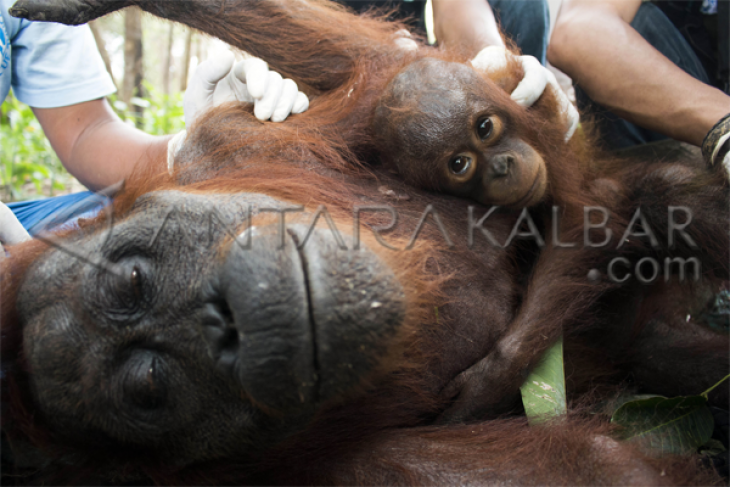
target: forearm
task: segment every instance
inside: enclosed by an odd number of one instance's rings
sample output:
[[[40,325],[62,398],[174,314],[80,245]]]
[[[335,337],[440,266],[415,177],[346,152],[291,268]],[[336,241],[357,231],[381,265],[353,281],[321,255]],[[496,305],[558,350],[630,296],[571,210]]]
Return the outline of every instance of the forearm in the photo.
[[[94,190],[99,190],[118,182],[129,176],[137,165],[162,164],[166,156],[168,136],[151,136],[124,123],[115,115],[105,100],[96,100],[73,106],[49,109],[33,109],[59,158],[69,172],[88,188]]]
[[[549,61],[567,74],[596,102],[608,108],[618,115],[638,125],[699,146],[705,135],[719,119],[730,111],[730,98],[720,91],[693,78],[652,47],[628,23],[633,16],[615,7],[616,2],[577,1],[566,2],[556,25],[548,52]]]
[[[155,164],[162,166],[162,162],[166,160],[167,143],[171,136],[155,136],[149,135],[119,121],[105,123],[92,129],[81,137],[74,148],[70,158],[64,164],[70,172],[84,185],[93,190],[98,190],[120,181],[128,177],[137,165],[145,167]]]
[[[433,0],[434,27],[435,35],[440,45],[463,49],[469,56],[474,56],[483,48],[490,45],[505,46],[493,13],[486,0]]]

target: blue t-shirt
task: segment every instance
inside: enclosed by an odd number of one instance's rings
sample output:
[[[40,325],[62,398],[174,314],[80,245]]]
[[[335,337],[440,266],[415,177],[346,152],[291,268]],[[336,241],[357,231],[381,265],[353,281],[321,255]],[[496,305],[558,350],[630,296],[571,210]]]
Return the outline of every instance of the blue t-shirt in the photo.
[[[104,97],[115,92],[115,86],[103,63],[92,34],[88,26],[71,27],[53,23],[31,22],[12,17],[8,12],[15,0],[0,0],[0,102],[5,99],[11,87],[16,97],[22,102],[37,108],[51,108],[71,105]]]

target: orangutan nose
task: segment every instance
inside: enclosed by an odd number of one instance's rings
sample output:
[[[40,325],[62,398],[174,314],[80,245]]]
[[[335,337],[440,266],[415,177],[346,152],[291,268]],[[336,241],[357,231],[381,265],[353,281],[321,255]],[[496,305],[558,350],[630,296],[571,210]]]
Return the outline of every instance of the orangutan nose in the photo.
[[[511,154],[500,154],[492,158],[490,164],[490,172],[493,177],[504,177],[508,175],[515,162],[515,157]]]
[[[201,333],[216,369],[237,383],[255,403],[283,413],[302,411],[346,391],[360,383],[386,353],[405,316],[405,296],[397,278],[378,256],[362,244],[356,251],[350,237],[338,242],[329,229],[290,225],[285,230],[283,247],[279,226],[252,227],[250,248],[231,243],[202,311]]]
[[[203,313],[201,333],[215,366],[221,373],[237,382],[250,398],[258,404],[282,412],[298,410],[312,406],[319,400],[319,383],[317,351],[308,293],[308,281],[303,260],[289,232],[284,235],[285,244],[282,248],[278,227],[251,228],[252,236],[250,248],[234,240],[231,244]]]
[[[208,347],[209,355],[216,361],[219,368],[228,369],[232,366],[238,353],[239,343],[239,334],[234,325],[230,309],[225,301],[220,300],[216,300],[207,304],[203,311],[203,317],[201,321],[201,331]]]

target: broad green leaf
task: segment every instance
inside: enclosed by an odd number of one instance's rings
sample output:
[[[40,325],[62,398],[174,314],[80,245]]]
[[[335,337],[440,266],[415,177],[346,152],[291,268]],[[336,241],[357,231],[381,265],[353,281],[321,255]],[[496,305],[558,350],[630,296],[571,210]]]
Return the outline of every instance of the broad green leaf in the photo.
[[[567,411],[563,359],[563,343],[562,338],[547,350],[540,362],[521,387],[522,400],[527,417],[531,424],[542,422],[552,417],[565,415]]]
[[[626,403],[658,397],[654,394],[644,394],[622,393],[610,402],[610,408],[606,411],[606,415],[611,414],[617,410]]]
[[[637,441],[658,452],[678,454],[694,452],[711,438],[715,420],[707,406],[707,399],[702,396],[678,397],[669,399],[657,396],[651,398],[628,402],[615,411],[611,421],[624,427],[624,439]]]
[[[706,443],[699,447],[699,453],[706,456],[714,456],[726,451],[724,446],[721,441],[715,439],[711,439]]]

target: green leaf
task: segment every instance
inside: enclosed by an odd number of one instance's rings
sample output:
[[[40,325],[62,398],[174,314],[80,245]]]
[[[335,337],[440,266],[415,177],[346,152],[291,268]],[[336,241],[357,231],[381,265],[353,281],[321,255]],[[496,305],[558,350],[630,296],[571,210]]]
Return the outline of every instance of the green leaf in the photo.
[[[131,104],[138,107],[144,108],[148,108],[152,105],[150,101],[137,97],[132,97],[130,101],[130,105]]]
[[[535,424],[546,420],[552,417],[565,415],[567,410],[563,358],[563,343],[562,338],[547,350],[540,362],[521,387],[522,399],[526,414],[530,423]]]
[[[120,111],[124,111],[128,109],[128,105],[122,101],[120,100],[115,100],[112,104],[115,109]]]
[[[624,439],[639,442],[647,447],[660,453],[680,454],[694,452],[710,439],[714,426],[714,419],[707,405],[707,399],[702,396],[678,397],[669,399],[657,396],[651,398],[628,402],[614,412],[611,421],[624,427]]]
[[[699,453],[706,456],[714,456],[727,451],[721,441],[715,439],[711,439],[706,443],[699,447]]]

